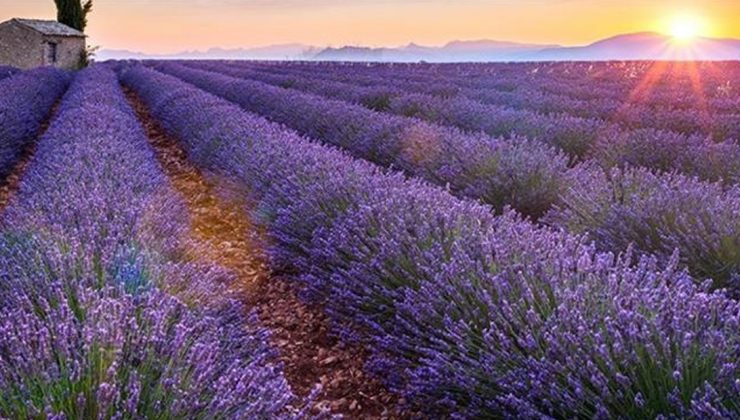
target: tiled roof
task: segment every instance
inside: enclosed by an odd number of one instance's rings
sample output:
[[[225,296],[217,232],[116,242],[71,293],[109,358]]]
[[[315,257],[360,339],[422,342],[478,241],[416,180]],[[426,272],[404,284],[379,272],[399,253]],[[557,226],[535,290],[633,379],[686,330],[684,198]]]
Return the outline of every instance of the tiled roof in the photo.
[[[25,19],[15,18],[13,21],[30,28],[45,35],[58,36],[85,37],[85,34],[75,29],[56,21],[48,20]]]

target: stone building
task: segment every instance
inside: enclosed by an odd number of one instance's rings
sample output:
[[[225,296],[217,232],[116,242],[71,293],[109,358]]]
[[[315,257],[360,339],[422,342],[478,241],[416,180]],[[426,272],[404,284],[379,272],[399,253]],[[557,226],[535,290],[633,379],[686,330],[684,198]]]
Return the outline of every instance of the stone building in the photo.
[[[23,69],[27,69],[42,66],[54,66],[66,69],[77,69],[85,49],[86,36],[81,32],[56,21],[24,19],[15,18],[0,24],[0,65],[7,65]]]

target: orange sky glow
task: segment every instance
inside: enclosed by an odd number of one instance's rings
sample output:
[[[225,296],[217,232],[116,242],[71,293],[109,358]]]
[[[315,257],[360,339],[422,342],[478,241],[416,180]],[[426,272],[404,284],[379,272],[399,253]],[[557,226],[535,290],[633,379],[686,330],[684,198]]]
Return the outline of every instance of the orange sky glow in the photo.
[[[414,42],[426,45],[440,45],[452,40],[489,39],[572,45],[584,44],[616,34],[643,31],[676,32],[675,22],[688,16],[702,24],[695,30],[703,36],[740,38],[740,0],[417,0],[120,0],[94,0],[95,8],[87,31],[90,36],[90,43],[108,49],[125,49],[150,53],[168,53],[213,47],[235,48],[297,42],[319,46],[362,45],[375,46],[395,46]],[[0,21],[13,17],[55,18],[54,0],[0,1]]]

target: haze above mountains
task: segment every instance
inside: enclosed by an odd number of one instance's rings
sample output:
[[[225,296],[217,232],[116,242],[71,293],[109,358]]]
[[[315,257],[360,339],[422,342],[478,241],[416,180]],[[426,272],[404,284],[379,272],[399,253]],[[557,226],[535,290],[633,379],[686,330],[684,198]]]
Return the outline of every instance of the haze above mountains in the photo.
[[[468,41],[453,41],[441,47],[429,47],[413,44],[395,48],[388,47],[378,48],[351,46],[336,48],[324,48],[299,44],[286,44],[254,48],[240,48],[232,49],[212,48],[206,51],[186,51],[176,54],[152,55],[122,50],[101,50],[97,55],[98,60],[120,59],[235,59],[280,60],[363,61],[408,62],[426,61],[431,62],[543,61],[650,60],[658,59],[675,60],[689,59],[696,60],[740,60],[740,40],[698,37],[687,42],[680,41],[668,36],[652,32],[643,32],[615,36],[583,46],[571,47],[486,40]]]

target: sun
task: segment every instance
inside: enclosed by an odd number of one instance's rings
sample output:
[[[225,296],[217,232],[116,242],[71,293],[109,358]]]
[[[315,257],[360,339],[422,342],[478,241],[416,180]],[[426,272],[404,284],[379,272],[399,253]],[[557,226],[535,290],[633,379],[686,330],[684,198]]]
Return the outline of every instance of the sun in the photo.
[[[670,26],[670,35],[677,40],[682,41],[688,41],[702,34],[705,25],[702,19],[698,16],[687,14],[675,16],[671,21]]]

